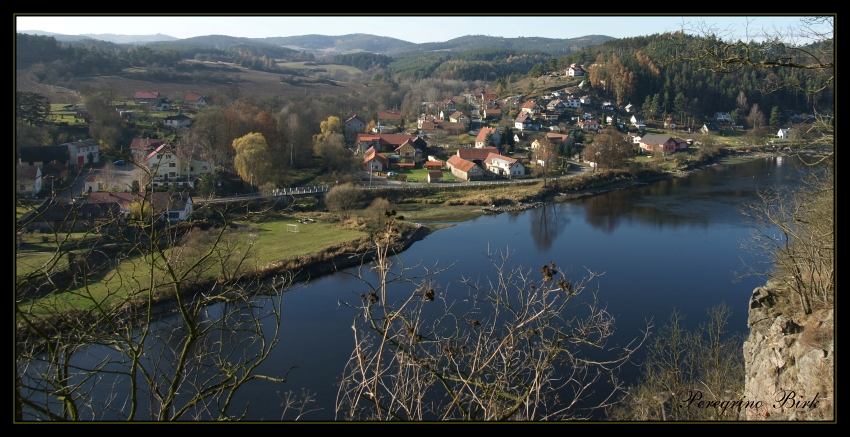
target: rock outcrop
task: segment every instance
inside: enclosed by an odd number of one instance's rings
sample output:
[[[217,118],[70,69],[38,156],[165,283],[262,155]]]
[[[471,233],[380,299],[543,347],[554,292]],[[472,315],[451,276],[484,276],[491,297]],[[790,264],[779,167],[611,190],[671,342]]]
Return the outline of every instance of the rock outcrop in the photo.
[[[745,401],[760,401],[760,407],[746,409],[746,420],[835,420],[834,385],[834,317],[832,308],[817,309],[807,315],[794,306],[787,292],[780,291],[769,282],[768,286],[756,288],[750,301],[748,324],[750,328],[750,334],[743,346],[745,365]]]

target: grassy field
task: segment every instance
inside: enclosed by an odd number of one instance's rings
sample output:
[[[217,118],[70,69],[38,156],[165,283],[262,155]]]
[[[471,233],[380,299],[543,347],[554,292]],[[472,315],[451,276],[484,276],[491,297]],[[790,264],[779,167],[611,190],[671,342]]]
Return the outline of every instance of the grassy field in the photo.
[[[359,238],[368,235],[366,233],[342,228],[338,226],[319,222],[302,224],[293,219],[253,224],[256,228],[258,237],[254,247],[258,250],[259,264],[263,265],[309,253],[319,251],[323,248]],[[297,224],[299,232],[295,233],[287,231],[287,224]]]
[[[429,170],[422,168],[424,169],[402,170],[397,170],[395,171],[401,175],[407,175],[407,182],[414,182],[427,183]],[[451,182],[456,180],[451,173],[447,171],[442,171],[442,180],[446,182]]]
[[[330,74],[337,70],[341,70],[351,74],[361,73],[361,70],[355,67],[351,66],[335,64],[309,65],[305,65],[305,63],[312,63],[308,61],[309,62],[294,62],[278,63],[277,65],[287,68],[298,69],[315,69],[319,68],[324,69]]]
[[[399,214],[404,216],[406,221],[421,223],[448,222],[459,222],[473,219],[483,214],[481,206],[463,205],[450,206],[438,204],[403,204],[397,205],[396,209]]]

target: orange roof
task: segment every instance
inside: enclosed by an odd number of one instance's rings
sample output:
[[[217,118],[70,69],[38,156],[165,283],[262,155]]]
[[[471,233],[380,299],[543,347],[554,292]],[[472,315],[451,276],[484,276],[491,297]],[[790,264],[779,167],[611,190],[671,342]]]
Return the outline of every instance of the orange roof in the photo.
[[[487,133],[496,133],[496,129],[495,128],[491,128],[485,127],[486,128],[482,128],[476,138],[476,142],[481,142],[485,141]]]
[[[195,102],[203,98],[200,94],[194,93],[188,93],[183,97],[184,102]]]
[[[486,146],[488,147],[469,149],[459,149],[456,155],[460,158],[466,160],[473,160],[478,159],[482,160],[486,158],[490,153],[494,153],[498,151],[498,149],[491,146]]]
[[[464,172],[470,171],[476,164],[472,162],[464,160],[457,155],[453,155],[448,161],[452,166]]]
[[[535,106],[536,104],[536,102],[530,101],[526,102],[522,105],[522,108],[531,108]]]
[[[438,169],[442,168],[442,162],[436,161],[426,161],[425,164],[426,168],[434,168]]]

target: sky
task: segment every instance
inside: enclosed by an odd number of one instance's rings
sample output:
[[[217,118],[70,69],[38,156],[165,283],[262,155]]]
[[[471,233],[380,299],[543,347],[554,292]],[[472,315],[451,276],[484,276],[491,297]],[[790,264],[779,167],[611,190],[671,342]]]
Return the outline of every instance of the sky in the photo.
[[[619,38],[647,35],[682,29],[695,29],[700,22],[714,28],[715,34],[746,38],[747,32],[751,35],[762,30],[783,30],[798,23],[799,16],[642,16],[432,16],[425,17],[397,16],[155,16],[132,16],[120,15],[82,16],[18,14],[15,18],[17,31],[38,30],[69,35],[99,34],[147,35],[160,33],[182,39],[191,37],[217,34],[238,37],[260,38],[317,34],[334,36],[356,33],[363,33],[391,37],[415,43],[440,42],[466,35],[484,35],[506,37],[521,37],[573,38],[589,35],[603,35]]]

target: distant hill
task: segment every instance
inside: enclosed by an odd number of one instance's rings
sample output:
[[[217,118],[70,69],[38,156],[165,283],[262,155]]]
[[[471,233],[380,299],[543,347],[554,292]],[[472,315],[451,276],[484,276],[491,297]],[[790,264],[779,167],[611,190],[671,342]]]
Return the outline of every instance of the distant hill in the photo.
[[[615,38],[601,35],[592,35],[573,38],[559,39],[536,37],[505,38],[481,35],[469,35],[442,42],[426,43],[405,47],[403,51],[463,51],[486,48],[500,48],[517,50],[536,51],[552,54],[566,54],[577,51],[584,47],[601,44]]]
[[[96,34],[68,35],[36,30],[20,30],[16,32],[34,35],[53,36],[57,41],[70,42],[91,39],[110,42],[118,44],[142,44],[151,42],[166,41],[173,41],[179,39],[171,36],[158,33],[154,35],[131,35],[109,34]]]
[[[362,51],[377,53],[390,53],[415,44],[399,39],[368,34],[350,34],[341,36],[309,35],[286,37],[275,37],[256,39],[258,41],[262,41],[277,45],[291,47],[311,51],[320,51],[324,52],[331,51],[339,52]]]

